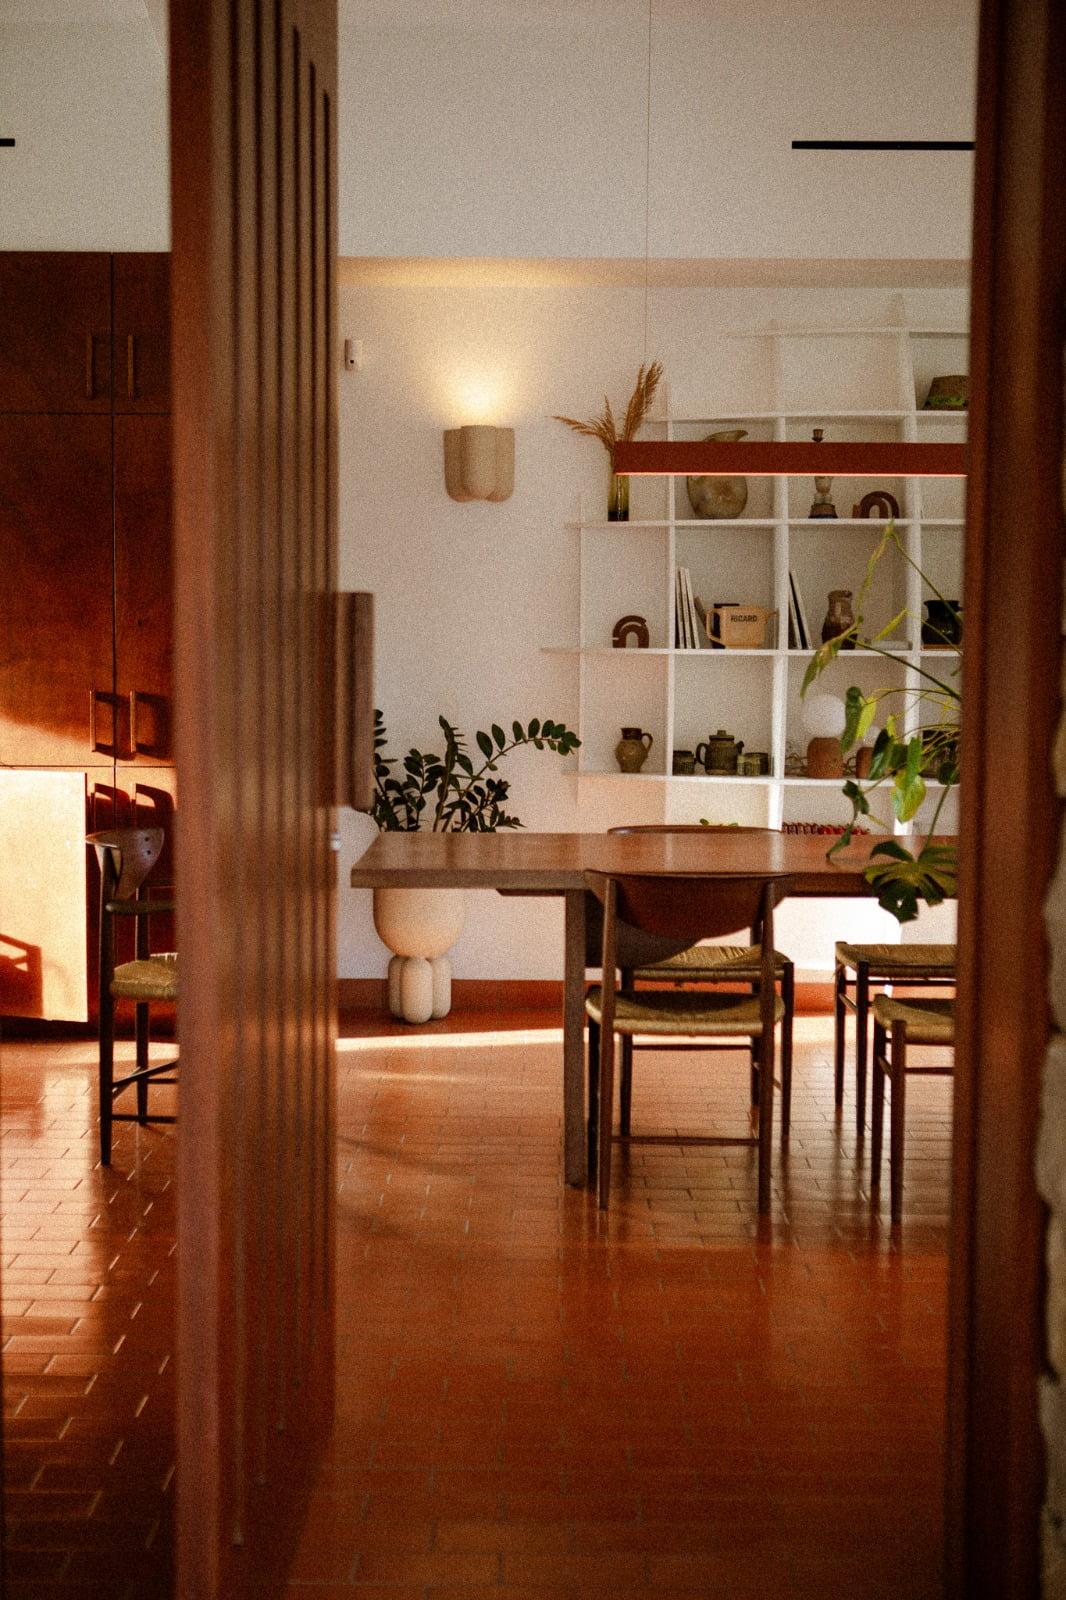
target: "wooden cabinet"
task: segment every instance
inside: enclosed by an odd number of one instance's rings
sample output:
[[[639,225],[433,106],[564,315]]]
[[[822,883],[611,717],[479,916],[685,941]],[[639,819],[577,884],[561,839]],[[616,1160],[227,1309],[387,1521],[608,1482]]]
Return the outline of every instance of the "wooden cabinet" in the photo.
[[[0,252],[0,412],[111,412],[111,257],[105,254]]]
[[[163,255],[0,254],[0,769],[16,769],[30,785],[39,771],[43,806],[48,791],[44,769],[67,768],[88,778],[86,829],[159,823],[171,833],[175,793],[171,735],[171,587],[169,365],[169,259]],[[43,966],[63,962],[64,985],[35,985],[0,951],[0,1014],[81,1018],[93,1011],[97,898],[94,862],[86,849],[86,895],[71,897],[59,867],[69,874],[69,859],[57,855],[54,883],[40,864],[40,828],[36,832],[35,893],[66,910],[66,917],[49,921],[56,947],[38,952]],[[80,1002],[56,1010],[56,996],[75,992]],[[71,951],[80,952],[81,971],[71,964]]]
[[[169,328],[169,255],[138,253],[113,257],[113,338],[114,408],[115,414],[169,412],[170,383]]]
[[[106,416],[0,414],[0,766],[107,767],[114,761],[116,730],[112,629],[113,564],[111,422]]]
[[[155,765],[172,760],[171,705],[171,637],[170,418],[164,415],[122,415],[114,418],[115,596],[115,682],[125,734],[118,752],[119,764]]]

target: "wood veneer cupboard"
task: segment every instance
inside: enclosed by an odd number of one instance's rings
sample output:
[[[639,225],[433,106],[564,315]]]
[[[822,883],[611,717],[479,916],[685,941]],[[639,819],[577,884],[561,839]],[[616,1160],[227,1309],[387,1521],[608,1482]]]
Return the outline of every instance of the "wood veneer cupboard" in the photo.
[[[168,820],[174,808],[171,701],[171,509],[169,387],[169,256],[159,254],[8,253],[0,256],[0,726],[0,769],[81,771],[85,777],[86,829]],[[65,983],[34,989],[0,964],[0,1014],[84,1020],[92,1013],[95,953],[96,871],[86,852],[89,914],[72,902],[63,940],[33,959],[63,966]],[[11,895],[0,897],[0,935],[19,945],[21,908]],[[55,881],[38,879],[42,893],[71,901],[57,861]],[[12,791],[32,811],[34,786],[23,784]],[[78,996],[57,1010],[47,995]]]

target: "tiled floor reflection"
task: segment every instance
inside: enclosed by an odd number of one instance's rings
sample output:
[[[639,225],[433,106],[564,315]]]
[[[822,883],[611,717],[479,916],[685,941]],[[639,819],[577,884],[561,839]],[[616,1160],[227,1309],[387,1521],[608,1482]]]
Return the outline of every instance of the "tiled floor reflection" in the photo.
[[[938,1596],[950,1083],[918,1079],[910,1090],[906,1224],[896,1244],[872,1210],[849,1112],[833,1117],[828,1022],[801,1019],[791,1152],[777,1167],[774,1221],[764,1238],[755,1226],[753,1161],[747,1150],[640,1146],[618,1162],[615,1204],[605,1224],[586,1197],[559,1182],[560,1043],[549,1019],[538,1016],[451,1019],[452,1032],[343,1039],[339,1062],[338,1427],[299,1551],[290,1591],[309,1600],[575,1600],[596,1597],[925,1600]],[[3,1047],[3,1263],[10,1593],[14,1600],[155,1600],[168,1586],[174,1130],[120,1130],[111,1174],[96,1166],[91,1045]],[[634,1124],[648,1130],[734,1128],[744,1115],[745,1073],[739,1057],[638,1056]]]
[[[170,1594],[170,1494],[173,1452],[173,1129],[117,1126],[111,1172],[99,1167],[95,1120],[95,1044],[0,1046],[0,1145],[6,1549],[5,1597],[20,1600],[152,1600]],[[153,1091],[153,1109],[165,1109],[166,1088]]]
[[[870,1210],[867,1173],[856,1151],[850,1110],[835,1121],[827,1021],[802,1019],[791,1152],[778,1169],[773,1227],[760,1239],[755,1219],[753,1159],[747,1150],[641,1146],[619,1164],[619,1189],[605,1225],[588,1199],[559,1183],[559,1042],[533,1017],[527,1034],[344,1040],[340,1059],[339,1424],[293,1577],[292,1594],[331,1600],[354,1593],[380,1600],[576,1600],[597,1595],[789,1600],[829,1595],[868,1600],[933,1600],[939,1585],[950,1083],[919,1079],[909,1096],[907,1221],[898,1244]],[[638,1055],[633,1124],[646,1130],[735,1128],[744,1115],[745,1070],[738,1056]]]

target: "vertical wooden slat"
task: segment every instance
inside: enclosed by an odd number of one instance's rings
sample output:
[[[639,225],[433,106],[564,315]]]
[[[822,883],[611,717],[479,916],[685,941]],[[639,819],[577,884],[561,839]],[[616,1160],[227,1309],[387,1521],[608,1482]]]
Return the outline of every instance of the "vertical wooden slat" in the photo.
[[[1042,1462],[1037,1388],[1043,1361],[1043,1215],[1034,1171],[1041,1074],[1049,1027],[1044,900],[1054,868],[1059,820],[1050,755],[1057,718],[1061,636],[1063,397],[1062,361],[1066,322],[1066,9],[1054,0],[983,0],[978,75],[965,593],[966,640],[951,1282],[947,1549],[948,1591],[956,1600],[1025,1600],[1039,1592]]]
[[[331,809],[319,775],[335,744],[324,664],[334,658],[325,598],[335,571],[334,377],[331,351],[334,255],[331,141],[337,14],[328,0],[189,0],[172,18],[177,752],[186,799],[179,825],[178,887],[184,983],[180,1017],[183,1081],[179,1163],[178,1589],[180,1600],[217,1600],[279,1592],[298,1502],[327,1426],[332,1385],[333,1001]]]

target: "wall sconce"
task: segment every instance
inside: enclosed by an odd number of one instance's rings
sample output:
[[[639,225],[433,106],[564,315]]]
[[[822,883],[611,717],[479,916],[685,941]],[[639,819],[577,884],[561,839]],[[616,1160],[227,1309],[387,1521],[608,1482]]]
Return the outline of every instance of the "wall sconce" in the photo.
[[[472,425],[444,431],[445,482],[448,495],[456,501],[483,500],[500,502],[510,498],[514,487],[514,429],[485,425]]]

